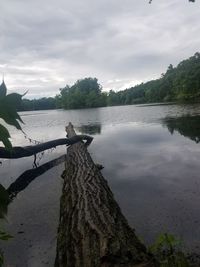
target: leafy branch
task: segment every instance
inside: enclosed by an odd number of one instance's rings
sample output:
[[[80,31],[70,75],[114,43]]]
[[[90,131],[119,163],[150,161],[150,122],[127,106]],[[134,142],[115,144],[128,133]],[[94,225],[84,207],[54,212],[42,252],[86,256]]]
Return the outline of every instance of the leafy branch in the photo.
[[[167,233],[162,233],[164,234],[160,234],[152,246],[150,246],[149,250],[154,256],[159,264],[160,267],[189,267],[189,264],[187,259],[182,250],[181,245],[181,241],[177,239],[172,235]]]
[[[5,123],[13,126],[20,130],[22,130],[20,125],[19,122],[23,122],[18,113],[17,114],[17,109],[21,104],[22,99],[22,95],[16,93],[12,93],[7,95],[7,89],[4,80],[0,86],[0,119],[4,120]],[[4,218],[7,211],[7,206],[9,202],[9,197],[7,192],[1,184],[0,185],[0,219]],[[6,127],[1,124],[0,125],[0,142],[2,142],[7,150],[12,150],[12,145],[9,139],[10,137],[9,131],[8,131]],[[0,230],[0,240],[6,241],[13,237],[1,229]],[[4,259],[2,251],[0,251],[0,266],[2,266],[4,262]]]
[[[7,95],[7,89],[5,84],[4,81],[3,81],[0,87],[0,118],[4,120],[5,122],[6,123],[15,127],[21,131],[21,127],[19,123],[20,122],[24,123],[17,112],[17,108],[21,105],[22,97],[24,96],[16,93],[12,93]],[[1,124],[0,125],[0,142],[2,142],[7,150],[11,150],[12,149],[12,145],[9,139],[10,137],[9,131],[8,131],[6,127]]]

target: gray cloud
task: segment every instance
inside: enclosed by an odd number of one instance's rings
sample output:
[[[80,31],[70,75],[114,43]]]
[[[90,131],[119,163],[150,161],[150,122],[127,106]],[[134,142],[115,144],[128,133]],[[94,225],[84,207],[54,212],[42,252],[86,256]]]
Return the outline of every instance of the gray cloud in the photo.
[[[153,1],[150,6],[147,0],[103,0],[99,1],[89,0],[82,1],[54,0],[8,0],[1,3],[0,32],[0,73],[4,72],[8,88],[22,92],[29,88],[29,98],[55,95],[60,87],[64,87],[67,83],[71,84],[78,79],[90,76],[96,76],[104,88],[118,90],[145,80],[159,77],[171,63],[176,65],[179,61],[190,56],[199,50],[200,36],[200,20],[199,13],[200,3],[188,3],[188,1],[170,0]]]

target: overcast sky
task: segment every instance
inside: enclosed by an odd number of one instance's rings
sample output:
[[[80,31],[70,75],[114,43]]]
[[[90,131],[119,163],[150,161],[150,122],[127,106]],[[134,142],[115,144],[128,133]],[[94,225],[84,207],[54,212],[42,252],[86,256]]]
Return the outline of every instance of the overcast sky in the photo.
[[[191,3],[186,0],[154,0],[150,6],[147,0],[45,0],[11,0],[5,1],[1,0],[0,5],[0,75],[5,73],[5,81],[9,90],[22,93],[28,89],[27,98],[36,98],[46,96],[55,96],[61,88],[68,84],[72,84],[78,79],[86,77],[97,77],[104,90],[112,89],[117,90],[123,89],[147,80],[157,78],[167,67],[171,62],[174,66],[183,59],[192,56],[195,52],[200,51],[200,1],[196,0],[196,3]]]

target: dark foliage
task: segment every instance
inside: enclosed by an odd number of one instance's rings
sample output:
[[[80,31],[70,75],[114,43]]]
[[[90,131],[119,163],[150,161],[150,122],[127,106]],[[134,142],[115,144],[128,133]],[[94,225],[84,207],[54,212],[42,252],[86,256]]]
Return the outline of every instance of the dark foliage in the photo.
[[[67,85],[64,88],[60,89],[60,94],[53,98],[44,98],[36,100],[30,100],[24,99],[22,105],[20,106],[20,110],[36,110],[60,108],[69,109],[75,109],[99,107],[121,105],[126,105],[159,102],[178,102],[176,101],[184,102],[188,102],[200,101],[200,53],[196,52],[191,58],[181,61],[175,68],[171,63],[166,72],[162,74],[160,78],[144,83],[135,86],[125,90],[116,92],[111,90],[107,93],[102,91],[102,87],[98,82],[97,78],[90,78],[80,79],[71,86]]]
[[[165,118],[163,121],[163,125],[166,126],[171,134],[174,134],[174,132],[177,132],[182,135],[188,138],[197,143],[199,143],[200,141],[200,116],[192,116],[188,115],[186,116],[174,118]]]
[[[89,78],[91,77],[83,79],[77,81],[74,85],[70,86],[66,85],[65,88],[60,89],[60,103],[63,108],[68,109],[88,108],[106,106],[106,94],[101,92],[101,87],[96,78]]]
[[[107,101],[108,105],[120,105],[135,104],[144,103],[159,102],[180,101],[184,102],[188,101],[192,101],[192,102],[200,100],[200,53],[196,52],[194,56],[190,57],[190,58],[179,63],[177,67],[174,67],[170,64],[165,74],[161,74],[161,78],[144,83],[141,84],[126,90],[117,92],[111,91],[109,93]]]
[[[21,127],[19,122],[23,122],[18,113],[17,112],[17,107],[21,105],[22,97],[24,95],[20,95],[16,93],[8,94],[7,93],[7,89],[5,84],[4,80],[0,86],[0,119],[2,119],[5,123],[13,126],[20,130],[21,130]],[[12,146],[12,145],[9,139],[10,135],[7,129],[4,125],[0,124],[0,142],[2,142],[7,150],[11,150]]]
[[[31,100],[27,99],[23,99],[21,104],[18,108],[19,111],[25,111],[40,110],[44,110],[55,109],[56,107],[56,98],[50,97],[48,98],[35,99]]]

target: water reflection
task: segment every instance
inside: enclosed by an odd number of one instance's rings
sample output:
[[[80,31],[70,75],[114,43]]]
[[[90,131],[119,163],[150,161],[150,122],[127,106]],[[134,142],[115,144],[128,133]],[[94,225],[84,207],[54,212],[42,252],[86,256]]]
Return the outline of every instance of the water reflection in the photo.
[[[86,125],[82,125],[78,127],[75,128],[82,134],[87,134],[92,135],[101,134],[101,124],[90,124]]]
[[[0,185],[0,219],[5,217],[7,213],[8,206],[11,202],[17,195],[18,193],[22,191],[33,181],[38,177],[54,167],[65,161],[66,157],[65,153],[64,155],[61,156],[44,164],[39,167],[27,170],[24,172],[12,183],[10,185],[7,189],[1,184]]]
[[[31,138],[42,142],[57,138],[66,137],[64,128],[70,120],[81,133],[96,135],[89,149],[94,161],[104,166],[103,173],[109,184],[124,214],[132,227],[136,228],[136,233],[150,244],[160,232],[170,232],[181,238],[189,250],[200,251],[200,222],[199,203],[200,199],[199,158],[200,147],[195,144],[199,141],[200,105],[191,105],[183,106],[174,105],[170,106],[157,106],[141,107],[129,106],[70,111],[49,111],[39,115],[34,111],[35,116],[24,116],[25,125],[24,129]],[[10,184],[13,183],[12,187],[13,191],[21,192],[9,206],[7,231],[15,237],[3,248],[8,266],[53,266],[56,250],[56,240],[59,212],[60,198],[62,187],[62,179],[58,179],[65,167],[61,164],[44,172],[39,179],[35,179],[31,159],[4,161],[0,169],[0,182],[12,192]],[[17,146],[24,145],[24,136],[18,131],[11,130],[13,144]],[[31,183],[24,189],[20,181],[24,177],[29,177]],[[59,147],[52,154],[57,157],[65,153],[65,148]],[[52,159],[52,155],[46,152],[41,164]],[[13,177],[19,177],[15,183]],[[18,234],[18,231],[24,231],[24,234]]]
[[[163,125],[167,127],[170,133],[172,134],[176,131],[177,132],[181,135],[190,139],[198,143],[200,142],[200,116],[192,116],[188,115],[186,116],[175,118],[167,118],[163,119]]]
[[[7,213],[7,210],[9,202],[10,202],[9,195],[6,189],[0,184],[0,219],[4,218]]]
[[[44,164],[39,167],[28,170],[23,173],[10,185],[6,191],[8,192],[9,197],[11,200],[15,197],[16,197],[18,193],[22,191],[34,180],[39,176],[43,174],[50,169],[56,166],[65,161],[66,155],[63,155],[59,157]]]
[[[101,135],[97,141],[96,137],[90,149],[95,156],[95,160],[105,166],[103,172],[122,210],[132,227],[136,228],[136,233],[144,239],[148,243],[152,243],[156,236],[160,233],[165,232],[169,232],[183,240],[186,247],[196,251],[199,250],[200,240],[198,236],[200,229],[200,221],[199,204],[200,199],[199,160],[199,146],[177,134],[172,135],[159,124],[133,124],[129,123],[112,127],[104,127]]]

